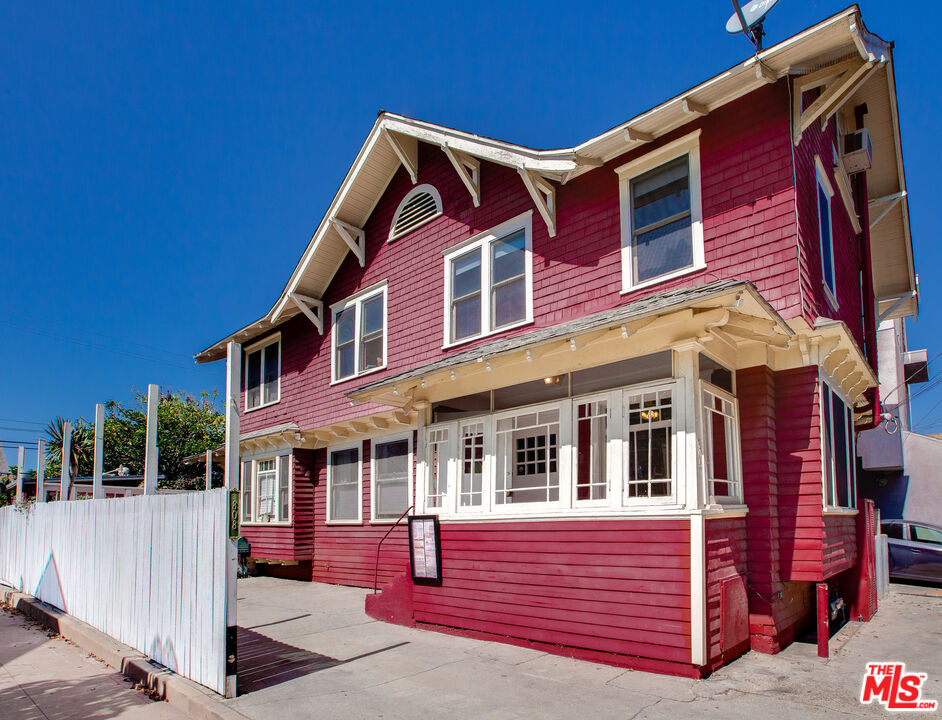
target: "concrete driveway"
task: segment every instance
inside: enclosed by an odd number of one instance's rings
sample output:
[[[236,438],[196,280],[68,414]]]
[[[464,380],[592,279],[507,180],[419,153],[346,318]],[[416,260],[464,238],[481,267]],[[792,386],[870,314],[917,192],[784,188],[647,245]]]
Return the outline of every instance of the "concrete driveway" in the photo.
[[[363,611],[365,590],[263,578],[239,580],[240,696],[225,704],[249,718],[287,720],[294,718],[477,718],[500,720],[522,718],[625,718],[780,718],[887,717],[880,705],[862,706],[858,700],[865,663],[878,660],[905,661],[908,670],[929,673],[922,698],[942,700],[942,590],[912,586],[894,586],[872,623],[847,625],[832,641],[833,656],[826,661],[817,658],[815,646],[795,643],[777,657],[750,653],[703,681],[666,677],[564,658],[531,649],[390,625],[369,619]]]

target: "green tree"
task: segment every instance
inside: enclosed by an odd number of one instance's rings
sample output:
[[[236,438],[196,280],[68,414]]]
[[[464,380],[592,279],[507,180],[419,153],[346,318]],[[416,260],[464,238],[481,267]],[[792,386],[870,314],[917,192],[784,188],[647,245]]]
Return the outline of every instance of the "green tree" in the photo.
[[[82,418],[72,421],[72,429],[70,451],[70,465],[69,472],[72,479],[81,476],[87,476],[92,475],[94,443],[94,427]],[[45,431],[47,436],[46,457],[46,477],[56,478],[60,476],[62,452],[65,431],[64,427],[67,420],[58,415],[47,424]]]

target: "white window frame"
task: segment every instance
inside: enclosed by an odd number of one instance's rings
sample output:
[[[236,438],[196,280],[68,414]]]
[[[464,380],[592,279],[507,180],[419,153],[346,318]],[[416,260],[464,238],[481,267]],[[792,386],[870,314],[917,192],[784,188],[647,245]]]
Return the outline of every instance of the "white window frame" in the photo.
[[[391,243],[410,234],[416,230],[439,217],[443,214],[443,206],[440,194],[435,187],[429,184],[421,184],[413,188],[403,197],[394,214],[390,226],[389,233],[387,237],[387,243]],[[431,195],[435,201],[436,209],[436,213],[430,216],[418,224],[410,228],[405,232],[395,235],[394,231],[400,215],[403,209],[412,198],[423,192]]]
[[[829,378],[819,371],[818,395],[819,411],[822,507],[825,514],[857,514],[856,501],[857,480],[856,471],[856,437],[853,425],[853,404],[842,391],[834,386]],[[834,407],[833,400],[829,401],[830,415],[825,418],[824,407],[824,392],[832,392],[842,401],[842,407],[845,412],[850,411],[849,421],[845,419],[845,424],[847,435],[846,460],[848,471],[848,501],[854,504],[847,506],[827,503],[828,489],[828,467],[830,469],[832,498],[838,502],[836,462],[832,432]],[[825,443],[826,436],[831,442]]]
[[[416,492],[421,501],[422,511],[426,514],[446,514],[454,512],[453,505],[458,492],[452,492],[452,484],[457,473],[453,466],[458,462],[457,451],[457,421],[439,423],[421,428],[419,441],[424,451],[421,455],[422,459],[416,462],[417,477]],[[432,471],[433,473],[435,465],[430,438],[433,433],[441,431],[446,432],[446,440],[442,443],[445,456],[445,474],[442,480],[444,487],[440,495],[441,503],[438,507],[429,505]],[[421,504],[416,500],[417,509]]]
[[[828,177],[824,165],[819,156],[815,154],[815,207],[817,208],[820,262],[822,275],[822,283],[827,300],[834,310],[838,310],[836,263],[834,253],[834,229],[832,203],[834,194],[834,189]],[[827,207],[827,223],[829,227],[830,261],[830,272],[834,284],[833,288],[827,285],[824,262],[824,242],[823,231],[824,225],[819,198],[819,189],[824,191],[828,198]]]
[[[494,423],[492,414],[486,414],[462,419],[454,423],[456,428],[454,449],[455,457],[454,475],[449,477],[449,488],[454,488],[452,506],[453,512],[459,516],[472,516],[489,514],[493,505],[491,493],[493,488],[492,473],[495,465],[494,450],[494,438],[493,433]],[[461,506],[460,501],[461,490],[460,485],[461,478],[462,448],[463,431],[466,426],[483,424],[483,446],[481,500],[481,505]]]
[[[244,384],[244,412],[251,412],[280,403],[281,398],[282,354],[281,333],[278,332],[244,349],[245,359],[245,366],[243,374]],[[264,402],[265,349],[274,343],[278,343],[278,361],[277,396],[275,400]],[[249,364],[248,357],[256,352],[261,352],[261,370],[259,392],[260,403],[251,407],[248,406],[249,394],[248,371]]]
[[[612,505],[620,489],[620,448],[616,447],[622,443],[618,427],[613,427],[612,419],[620,415],[620,408],[614,408],[613,396],[620,391],[615,390],[571,398],[571,420],[572,428],[570,432],[571,492],[571,508],[592,507],[607,507]],[[578,424],[580,420],[578,416],[578,405],[606,401],[606,434],[604,440],[606,455],[605,473],[607,477],[605,499],[596,499],[578,500]]]
[[[414,505],[414,467],[415,457],[412,431],[402,432],[379,436],[370,437],[371,452],[370,463],[370,523],[375,525],[392,524],[396,523],[399,518],[376,518],[376,445],[407,440],[408,447],[407,467],[408,471],[407,482],[407,504],[404,511]]]
[[[714,384],[701,380],[698,395],[701,418],[701,425],[703,474],[709,503],[724,505],[741,505],[743,501],[743,486],[741,449],[739,433],[739,411],[737,397]],[[732,416],[728,431],[728,439],[732,456],[732,477],[725,482],[738,490],[738,495],[719,496],[712,493],[712,479],[709,474],[712,446],[706,441],[710,438],[708,434],[707,419],[714,411],[706,407],[702,399],[705,392],[712,394],[724,401],[730,402],[732,407]]]
[[[280,454],[268,454],[256,456],[242,457],[243,466],[240,470],[240,525],[255,527],[284,527],[293,525],[293,479],[294,463],[293,452],[289,450]],[[287,461],[288,499],[288,518],[271,521],[263,521],[259,519],[258,507],[260,496],[260,490],[258,474],[258,463],[272,460],[276,462],[275,471],[275,504],[279,506],[279,482],[282,464]],[[251,512],[249,521],[244,519],[243,509],[245,487],[243,482],[244,478],[244,467],[247,463],[251,468]]]
[[[525,325],[533,322],[532,209],[489,230],[471,237],[444,252],[444,336],[443,349],[456,346]],[[525,255],[524,259],[525,275],[526,313],[522,320],[496,328],[491,328],[491,249],[492,244],[522,229],[525,231]],[[481,253],[481,333],[452,341],[452,293],[451,268],[453,260],[475,249],[479,249]]]
[[[363,525],[363,454],[362,441],[327,446],[326,473],[326,491],[325,524],[341,526]],[[358,451],[357,471],[357,519],[332,520],[332,486],[333,474],[331,460],[331,453],[354,449]]]
[[[388,340],[389,336],[388,317],[388,283],[384,280],[332,305],[331,312],[331,385],[349,381],[361,377],[386,369],[388,362]],[[383,363],[379,366],[362,371],[360,369],[360,348],[362,341],[362,307],[364,303],[380,294],[383,298]],[[355,307],[354,373],[350,375],[339,378],[337,364],[337,314],[351,307]]]
[[[678,277],[702,270],[706,267],[704,245],[699,141],[700,129],[665,145],[615,169],[619,179],[622,281],[622,294],[659,284]],[[684,155],[688,156],[690,198],[692,258],[692,264],[637,283],[633,282],[633,267],[631,253],[632,223],[631,212],[631,182],[639,176]]]
[[[621,390],[623,407],[622,430],[624,449],[622,460],[622,505],[627,508],[640,507],[678,506],[679,486],[686,478],[680,462],[680,458],[678,434],[684,420],[678,417],[678,411],[687,412],[688,408],[683,395],[682,381],[672,380],[628,387]],[[649,497],[633,498],[629,497],[630,480],[630,470],[629,465],[632,461],[629,420],[630,410],[629,397],[636,395],[663,391],[671,390],[671,403],[670,450],[672,473],[671,480],[671,493],[667,496],[656,498]]]

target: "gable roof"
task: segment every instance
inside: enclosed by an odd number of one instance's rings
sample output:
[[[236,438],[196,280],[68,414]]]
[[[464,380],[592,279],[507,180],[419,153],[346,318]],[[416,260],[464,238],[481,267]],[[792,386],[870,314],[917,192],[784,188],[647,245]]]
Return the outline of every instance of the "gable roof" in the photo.
[[[304,310],[292,296],[316,301],[322,298],[351,246],[351,232],[363,227],[401,164],[414,175],[418,141],[530,173],[562,184],[702,116],[788,74],[806,74],[850,57],[860,57],[876,66],[854,92],[854,103],[869,101],[871,135],[874,150],[873,169],[867,174],[872,196],[893,202],[872,232],[875,288],[879,307],[889,318],[917,313],[917,285],[913,261],[891,57],[891,45],[867,31],[855,5],[711,78],[705,82],[577,146],[552,150],[537,150],[381,111],[279,298],[265,315],[195,355],[197,363],[222,359],[228,341],[246,342],[267,332]]]

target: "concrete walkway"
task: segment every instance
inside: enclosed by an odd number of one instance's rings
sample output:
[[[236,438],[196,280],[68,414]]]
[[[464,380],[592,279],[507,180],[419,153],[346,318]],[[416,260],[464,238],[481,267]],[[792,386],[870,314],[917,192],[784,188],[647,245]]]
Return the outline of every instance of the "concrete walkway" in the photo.
[[[47,631],[19,614],[0,609],[0,718],[12,720],[83,720],[91,718],[123,718],[137,720],[185,720],[186,716],[164,702],[155,702],[144,694],[133,689],[116,670],[95,659],[76,646],[56,637],[50,638]]]
[[[390,625],[369,619],[363,611],[365,590],[262,578],[239,580],[240,680],[242,695],[224,704],[248,717],[262,720],[304,718],[372,718],[416,720],[420,718],[549,719],[743,718],[768,720],[779,718],[887,717],[879,705],[861,706],[858,700],[865,663],[878,660],[903,661],[909,670],[929,673],[922,698],[942,700],[942,590],[895,585],[872,624],[849,624],[832,641],[833,656],[825,662],[817,658],[815,646],[797,643],[776,657],[750,653],[703,681],[666,677],[563,658],[530,649]]]

